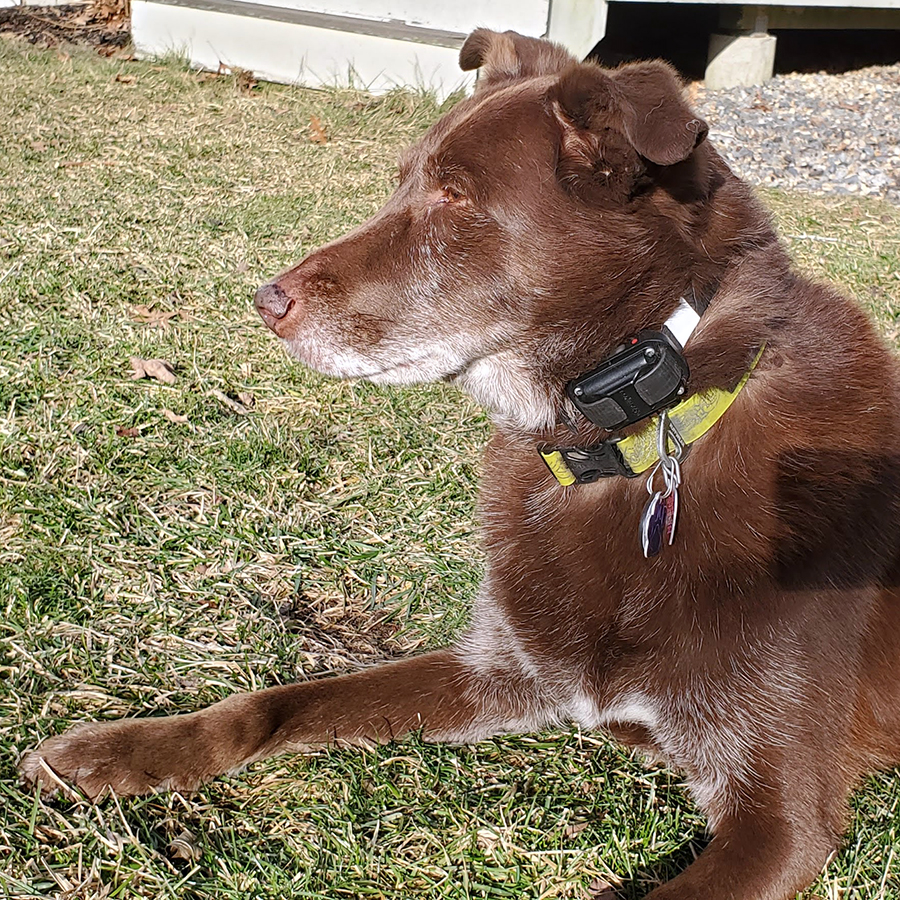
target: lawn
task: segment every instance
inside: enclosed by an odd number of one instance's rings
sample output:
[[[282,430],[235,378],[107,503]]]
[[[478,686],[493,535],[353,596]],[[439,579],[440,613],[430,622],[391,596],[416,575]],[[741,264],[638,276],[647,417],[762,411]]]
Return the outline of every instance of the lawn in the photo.
[[[473,508],[480,451],[489,427],[484,414],[458,392],[442,386],[402,390],[331,381],[292,365],[251,308],[256,285],[371,214],[390,192],[398,153],[441,112],[429,96],[298,90],[194,73],[176,61],[151,64],[62,50],[40,51],[0,38],[0,548],[0,896],[22,898],[599,898],[610,883],[636,897],[687,863],[704,843],[703,823],[672,773],[643,765],[599,735],[573,730],[494,740],[471,747],[427,746],[415,740],[371,750],[332,750],[264,762],[188,796],[175,794],[100,804],[41,798],[20,786],[14,766],[21,752],[79,720],[185,712],[234,692],[327,674],[446,642],[463,624],[482,569]],[[801,267],[840,284],[871,309],[895,344],[900,336],[900,210],[884,203],[768,193],[767,199]],[[900,897],[900,777],[874,777],[856,797],[848,841],[805,900]],[[131,357],[166,360],[175,374],[172,383],[132,377]]]

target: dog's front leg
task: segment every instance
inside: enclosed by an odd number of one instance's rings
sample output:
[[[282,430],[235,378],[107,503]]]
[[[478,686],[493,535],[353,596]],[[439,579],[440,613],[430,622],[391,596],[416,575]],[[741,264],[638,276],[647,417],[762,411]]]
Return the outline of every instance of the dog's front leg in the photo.
[[[119,796],[146,793],[158,788],[190,790],[220,774],[285,750],[336,743],[384,742],[420,729],[428,740],[467,741],[514,729],[517,723],[533,719],[539,706],[526,681],[496,673],[488,679],[473,672],[454,651],[444,650],[342,676],[235,695],[195,713],[168,717],[121,720],[113,723],[81,725],[47,741],[21,761],[25,777],[51,790],[59,786],[55,774],[94,799],[110,788]]]
[[[741,799],[740,807],[717,823],[713,839],[696,861],[678,876],[650,893],[644,900],[791,900],[814,881],[839,843],[846,786],[836,777],[828,790],[819,793],[810,789],[814,780],[807,771],[799,770],[782,779],[783,783],[747,792]]]

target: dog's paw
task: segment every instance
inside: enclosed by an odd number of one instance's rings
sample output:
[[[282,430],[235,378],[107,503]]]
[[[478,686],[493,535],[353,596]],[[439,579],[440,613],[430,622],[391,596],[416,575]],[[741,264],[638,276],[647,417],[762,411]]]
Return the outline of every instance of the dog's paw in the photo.
[[[182,754],[168,752],[165,719],[123,720],[107,724],[85,724],[44,741],[36,750],[24,756],[20,763],[20,770],[27,783],[38,784],[43,792],[49,794],[59,792],[71,795],[75,787],[93,801],[110,791],[121,797],[144,794],[163,788],[192,789],[200,780],[186,772],[178,774],[177,761]]]

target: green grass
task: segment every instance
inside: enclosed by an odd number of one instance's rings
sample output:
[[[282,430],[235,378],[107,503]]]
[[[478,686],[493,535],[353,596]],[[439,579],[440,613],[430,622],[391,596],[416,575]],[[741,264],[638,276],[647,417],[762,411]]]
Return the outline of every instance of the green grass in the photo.
[[[266,86],[245,94],[229,79],[202,80],[178,63],[152,64],[35,50],[0,39],[4,92],[0,115],[0,891],[3,897],[140,898],[589,898],[609,882],[632,879],[635,894],[677,870],[703,845],[703,824],[670,772],[644,767],[600,736],[570,731],[496,740],[465,748],[405,743],[368,751],[328,751],[265,762],[189,796],[170,795],[99,805],[40,799],[19,785],[14,764],[22,751],[80,719],[185,711],[227,695],[441,644],[462,626],[482,569],[472,509],[486,418],[467,399],[442,386],[400,390],[329,381],[289,363],[248,303],[255,285],[371,214],[389,193],[398,150],[421,133],[441,111],[429,97],[399,93],[381,97]],[[803,269],[842,284],[870,307],[894,342],[900,335],[900,213],[886,204],[766,194]],[[857,797],[849,841],[807,898],[892,898],[900,895],[900,778],[875,777]],[[164,358],[177,370],[173,387],[130,379],[129,356]],[[322,146],[309,140],[312,115],[322,121],[330,139]],[[190,860],[171,855],[170,842],[187,830]],[[227,400],[239,397],[250,411],[240,415]]]

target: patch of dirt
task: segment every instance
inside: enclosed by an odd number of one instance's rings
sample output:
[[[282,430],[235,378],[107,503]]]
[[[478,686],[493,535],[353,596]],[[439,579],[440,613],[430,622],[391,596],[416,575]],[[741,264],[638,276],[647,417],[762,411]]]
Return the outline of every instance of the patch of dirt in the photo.
[[[0,35],[14,35],[36,46],[47,48],[56,48],[69,44],[87,46],[106,56],[116,55],[130,44],[130,13],[128,0],[95,0],[95,2],[58,6],[39,7],[35,6],[19,6],[0,9]]]

